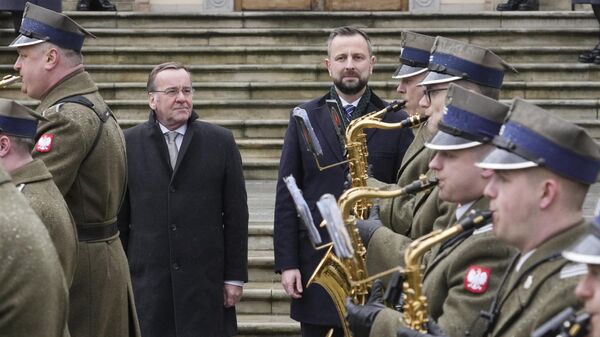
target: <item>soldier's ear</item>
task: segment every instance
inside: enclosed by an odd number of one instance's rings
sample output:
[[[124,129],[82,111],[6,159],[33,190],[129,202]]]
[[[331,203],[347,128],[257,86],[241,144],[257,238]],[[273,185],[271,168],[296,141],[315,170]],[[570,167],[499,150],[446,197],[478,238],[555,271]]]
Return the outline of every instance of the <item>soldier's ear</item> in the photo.
[[[47,49],[45,56],[44,54],[45,62],[45,66],[46,70],[50,70],[56,67],[59,61],[59,57],[63,57],[65,56],[59,55],[58,49],[54,47]]]
[[[4,135],[0,135],[0,158],[3,157],[7,156],[10,150],[11,144],[10,139],[8,136]]]

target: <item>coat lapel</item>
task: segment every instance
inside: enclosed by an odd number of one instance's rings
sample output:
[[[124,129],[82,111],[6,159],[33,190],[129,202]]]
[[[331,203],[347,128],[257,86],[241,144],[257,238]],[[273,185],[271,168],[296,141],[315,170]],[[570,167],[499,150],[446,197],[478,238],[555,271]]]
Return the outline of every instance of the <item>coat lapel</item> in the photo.
[[[195,133],[195,128],[192,127],[192,124],[195,122],[193,121],[189,123],[180,148],[178,154],[176,163],[173,174],[173,178],[175,176],[182,160],[184,157],[189,147],[189,145]]]

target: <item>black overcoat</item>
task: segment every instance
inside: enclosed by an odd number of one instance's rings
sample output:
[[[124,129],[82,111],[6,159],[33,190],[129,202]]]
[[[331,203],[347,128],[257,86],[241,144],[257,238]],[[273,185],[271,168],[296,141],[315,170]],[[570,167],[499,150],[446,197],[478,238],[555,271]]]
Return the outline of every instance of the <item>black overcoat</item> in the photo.
[[[125,131],[128,163],[128,193],[119,217],[119,228],[129,261],[136,304],[142,333],[144,337],[229,336],[236,333],[235,308],[227,309],[223,307],[223,280],[247,281],[247,248],[248,216],[247,199],[240,154],[232,134],[227,129],[197,120],[197,115],[193,112],[183,139],[174,173],[170,166],[167,145],[152,111],[148,121]]]
[[[333,303],[323,288],[315,284],[306,289],[306,283],[325,252],[313,250],[304,226],[299,223],[294,204],[282,178],[290,174],[294,176],[310,208],[314,220],[317,226],[322,219],[315,203],[324,193],[332,193],[337,199],[342,192],[346,174],[344,166],[339,166],[319,172],[312,154],[308,152],[294,120],[290,119],[281,156],[276,196],[274,230],[275,268],[277,272],[288,269],[300,268],[304,290],[301,300],[292,300],[291,317],[300,322],[323,325],[340,326],[340,322]],[[372,174],[378,180],[389,183],[395,182],[395,176],[400,166],[403,155],[414,137],[410,129],[397,130],[365,129],[369,154],[368,159],[372,167]],[[343,153],[326,106],[327,95],[300,105],[306,110],[323,149],[322,165],[343,161]],[[380,110],[388,105],[373,93],[367,111],[371,112]],[[397,122],[407,117],[406,112],[387,113],[384,122]],[[329,239],[325,228],[320,228],[320,235],[327,243]]]

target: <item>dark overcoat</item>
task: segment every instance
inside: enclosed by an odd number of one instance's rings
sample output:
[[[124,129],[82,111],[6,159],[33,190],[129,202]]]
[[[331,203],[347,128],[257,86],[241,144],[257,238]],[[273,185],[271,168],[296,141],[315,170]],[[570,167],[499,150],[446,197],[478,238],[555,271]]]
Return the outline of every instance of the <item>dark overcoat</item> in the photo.
[[[39,6],[41,6],[58,12],[62,11],[62,0],[0,0],[0,11],[23,11],[25,6],[26,2],[30,2]]]
[[[125,134],[129,168],[128,193],[119,217],[119,227],[129,260],[134,292],[143,337],[228,336],[236,333],[235,308],[226,309],[223,305],[223,288],[225,280],[247,281],[247,246],[248,218],[247,199],[240,154],[231,132],[221,127],[197,120],[197,115],[193,113],[184,136],[174,172],[171,168],[166,142],[152,111],[147,122],[127,130]]]
[[[299,222],[294,204],[282,178],[293,174],[310,208],[314,221],[318,225],[322,219],[315,202],[325,193],[332,193],[337,199],[342,192],[346,174],[344,166],[338,166],[320,172],[312,155],[307,149],[294,120],[290,119],[281,156],[276,196],[274,231],[275,268],[277,272],[289,269],[300,269],[304,291],[300,300],[292,300],[291,309],[291,317],[297,321],[313,324],[333,326],[341,326],[334,304],[323,288],[315,284],[306,288],[307,281],[324,255],[324,251],[317,251],[312,247],[305,228]],[[372,167],[372,174],[377,180],[387,183],[396,182],[395,178],[404,154],[413,138],[410,129],[397,130],[365,129],[369,153],[368,160]],[[329,164],[344,160],[340,144],[337,138],[326,104],[329,94],[301,105],[307,112],[323,150],[322,164]],[[373,93],[367,111],[370,112],[383,109],[387,104]],[[397,122],[407,117],[406,112],[395,112],[385,115],[384,122]],[[320,228],[320,234],[326,243],[329,239],[325,228]]]

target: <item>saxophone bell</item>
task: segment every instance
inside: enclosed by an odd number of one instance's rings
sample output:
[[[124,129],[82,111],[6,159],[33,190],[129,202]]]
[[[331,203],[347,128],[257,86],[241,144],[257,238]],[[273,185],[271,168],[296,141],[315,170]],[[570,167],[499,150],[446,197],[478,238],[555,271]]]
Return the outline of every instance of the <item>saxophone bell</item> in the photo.
[[[0,88],[5,88],[14,83],[16,83],[20,81],[21,80],[21,76],[7,75],[0,80]]]

